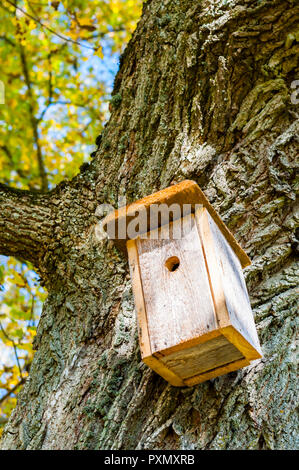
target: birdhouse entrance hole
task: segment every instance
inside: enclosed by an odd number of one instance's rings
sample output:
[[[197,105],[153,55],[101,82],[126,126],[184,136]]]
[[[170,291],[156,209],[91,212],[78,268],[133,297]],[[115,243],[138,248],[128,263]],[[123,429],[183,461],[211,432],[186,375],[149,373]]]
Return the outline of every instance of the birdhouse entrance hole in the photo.
[[[178,257],[174,256],[173,256],[169,258],[168,258],[165,263],[166,268],[171,272],[173,272],[177,270],[180,264],[180,261]]]

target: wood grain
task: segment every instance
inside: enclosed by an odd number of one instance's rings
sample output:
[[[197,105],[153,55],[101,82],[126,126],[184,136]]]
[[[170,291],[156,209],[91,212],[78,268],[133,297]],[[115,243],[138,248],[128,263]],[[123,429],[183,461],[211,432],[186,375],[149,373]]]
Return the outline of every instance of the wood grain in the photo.
[[[231,324],[229,314],[226,305],[226,301],[223,287],[222,274],[219,258],[216,253],[216,247],[214,238],[212,234],[209,222],[209,215],[207,209],[203,208],[196,210],[195,215],[196,222],[203,250],[210,285],[215,308],[218,323],[219,327],[224,327]]]
[[[145,306],[147,314],[148,328],[152,353],[160,351],[217,329],[216,317],[201,245],[193,213],[183,218],[186,220],[181,239],[163,239],[165,230],[169,227],[163,226],[157,230],[158,239],[137,239],[137,246]],[[177,256],[181,263],[176,271],[170,272],[164,264],[171,256]],[[170,237],[182,221],[178,220],[170,224]]]
[[[216,224],[240,260],[242,268],[251,264],[250,259],[235,239],[231,233],[199,187],[196,182],[190,180],[186,180],[177,184],[152,194],[129,205],[120,208],[108,214],[103,221],[103,228],[109,233],[114,233],[113,227],[115,227],[115,235],[111,237],[119,248],[126,253],[126,229],[130,222],[136,217],[136,213],[141,209],[145,209],[147,220],[145,232],[157,227],[150,227],[150,206],[154,204],[165,204],[169,206],[175,203],[181,207],[185,204],[190,204],[190,210],[194,213],[196,204],[201,204],[206,208]],[[118,238],[118,225],[124,227],[124,231],[125,239]]]
[[[242,359],[231,363],[215,369],[206,372],[184,380],[184,384],[190,387],[195,385],[217,377],[223,375],[224,375],[249,365],[251,363],[246,359]]]
[[[139,329],[141,355],[144,362],[166,380],[174,386],[191,386],[248,365],[251,360],[261,357],[261,352],[240,261],[206,208],[202,207],[184,217],[151,231],[147,238],[139,238],[127,241],[127,248]]]
[[[161,376],[172,385],[175,386],[185,386],[185,384],[183,380],[158,359],[154,356],[150,356],[148,357],[144,357],[142,361],[146,364],[153,370]]]
[[[137,248],[135,240],[127,240],[127,246],[129,261],[131,279],[137,317],[137,321],[139,337],[139,341],[141,353],[141,358],[146,357],[151,355],[151,349],[149,336],[148,332],[148,328],[146,310],[144,299],[143,290],[141,280]]]
[[[217,327],[216,317],[200,242],[193,214],[189,214],[185,219],[189,219],[183,228],[182,238],[178,240],[174,239],[163,239],[165,231],[169,228],[165,226],[158,229],[158,239],[137,239],[137,246],[145,306],[147,314],[148,328],[152,352],[160,351],[192,338],[203,335]],[[176,271],[170,272],[164,264],[171,256],[177,256],[181,263]],[[170,237],[176,229],[175,225],[180,224],[180,220],[170,223]]]
[[[249,342],[246,339],[234,326],[228,326],[230,327],[225,327],[220,330],[223,335],[242,352],[242,353],[247,360],[251,361],[262,357],[262,352],[260,346],[259,347],[254,346]]]
[[[169,355],[165,356],[160,359],[163,363],[176,374],[183,379],[189,378],[207,371],[244,358],[241,352],[223,336],[221,335],[216,338],[212,339],[206,343],[200,344],[191,348],[176,352]]]
[[[240,261],[225,238],[219,230],[211,216],[207,214],[211,234],[213,238],[217,258],[216,265],[218,265],[221,276],[221,280],[226,307],[231,323],[234,327],[258,352],[260,358],[261,351],[249,298]],[[212,276],[212,289],[218,289],[216,277]],[[223,300],[221,295],[221,305]],[[226,324],[224,320],[223,325]]]

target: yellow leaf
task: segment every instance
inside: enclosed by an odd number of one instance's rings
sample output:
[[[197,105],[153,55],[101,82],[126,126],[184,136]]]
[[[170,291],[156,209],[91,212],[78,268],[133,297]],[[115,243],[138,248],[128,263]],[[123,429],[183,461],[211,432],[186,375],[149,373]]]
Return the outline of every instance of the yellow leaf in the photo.
[[[102,47],[100,46],[99,48],[95,50],[94,55],[95,55],[101,58],[102,60],[104,56],[103,53]]]
[[[84,19],[80,19],[79,22],[80,26],[91,26],[93,25],[93,21],[92,20],[87,18],[82,18]]]
[[[28,30],[31,31],[35,29],[36,29],[36,25],[35,20],[34,22],[31,18],[28,22],[27,27]]]

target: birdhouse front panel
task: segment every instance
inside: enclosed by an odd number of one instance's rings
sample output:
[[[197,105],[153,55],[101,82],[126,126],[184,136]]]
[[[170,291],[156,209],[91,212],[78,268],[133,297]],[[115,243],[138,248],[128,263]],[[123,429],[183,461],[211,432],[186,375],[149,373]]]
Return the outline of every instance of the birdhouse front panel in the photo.
[[[142,285],[152,353],[170,348],[181,343],[205,334],[217,328],[217,320],[207,274],[203,252],[195,220],[194,213],[184,217],[184,224],[179,220],[163,226],[149,234],[147,239],[136,239]],[[173,239],[176,229],[181,230],[180,238]]]

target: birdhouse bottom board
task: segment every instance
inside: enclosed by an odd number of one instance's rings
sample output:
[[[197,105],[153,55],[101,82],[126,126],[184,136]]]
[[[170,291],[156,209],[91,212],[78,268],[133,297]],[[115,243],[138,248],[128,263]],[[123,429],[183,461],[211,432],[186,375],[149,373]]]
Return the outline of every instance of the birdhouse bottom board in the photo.
[[[147,238],[139,238],[127,241],[127,245],[133,290],[138,321],[141,355],[144,362],[174,386],[191,386],[250,364],[251,360],[261,357],[261,352],[240,261],[206,209],[202,208],[183,218],[162,226],[147,234]]]

